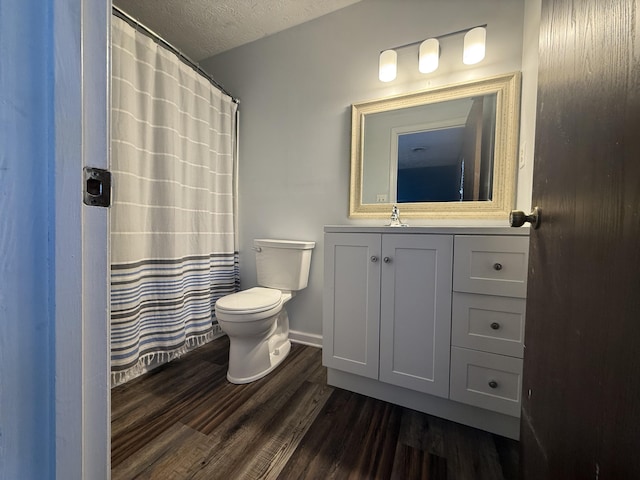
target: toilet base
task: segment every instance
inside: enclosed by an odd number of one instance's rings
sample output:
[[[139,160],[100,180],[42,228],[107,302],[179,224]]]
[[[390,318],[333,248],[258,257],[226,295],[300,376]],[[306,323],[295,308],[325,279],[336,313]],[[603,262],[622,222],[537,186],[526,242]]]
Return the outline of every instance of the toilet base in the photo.
[[[228,381],[235,384],[243,384],[255,381],[265,376],[271,372],[286,358],[290,351],[291,345],[288,335],[289,331],[289,324],[287,311],[283,308],[275,317],[273,327],[262,335],[252,336],[237,336],[230,334],[229,368],[227,374]]]
[[[231,367],[227,373],[227,379],[230,383],[237,384],[244,384],[253,382],[269,374],[286,358],[290,351],[291,347],[291,342],[287,339],[280,347],[275,349],[273,352],[269,353],[269,365],[266,369],[249,376],[236,377],[231,374]]]

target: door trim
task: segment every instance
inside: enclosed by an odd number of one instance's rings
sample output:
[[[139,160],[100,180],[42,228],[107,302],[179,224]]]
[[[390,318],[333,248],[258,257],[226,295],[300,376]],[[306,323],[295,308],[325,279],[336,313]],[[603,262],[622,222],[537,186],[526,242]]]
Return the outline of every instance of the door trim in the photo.
[[[53,16],[54,120],[55,162],[54,170],[55,208],[55,372],[56,478],[77,478],[106,479],[110,477],[110,404],[109,357],[108,210],[82,205],[82,166],[108,168],[109,159],[108,102],[109,66],[108,55],[111,2],[107,0],[61,0],[52,3]]]

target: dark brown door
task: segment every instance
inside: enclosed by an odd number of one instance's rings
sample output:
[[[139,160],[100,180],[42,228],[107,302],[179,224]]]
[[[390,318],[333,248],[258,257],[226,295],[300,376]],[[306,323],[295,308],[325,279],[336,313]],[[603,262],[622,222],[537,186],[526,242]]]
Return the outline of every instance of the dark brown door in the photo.
[[[640,479],[640,22],[640,0],[542,0],[540,59],[533,204],[542,207],[541,229],[532,231],[522,412],[522,467],[524,479]]]

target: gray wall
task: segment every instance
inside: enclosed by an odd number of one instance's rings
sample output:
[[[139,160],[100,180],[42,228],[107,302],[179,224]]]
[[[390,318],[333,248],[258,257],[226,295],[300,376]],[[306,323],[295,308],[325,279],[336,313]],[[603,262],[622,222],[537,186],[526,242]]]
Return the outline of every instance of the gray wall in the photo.
[[[308,286],[288,306],[292,330],[318,335],[322,333],[323,226],[329,224],[379,224],[383,221],[356,221],[348,219],[350,143],[350,104],[362,101],[429,88],[435,86],[521,70],[523,55],[524,0],[439,0],[364,0],[345,9],[205,60],[201,65],[241,100],[239,195],[240,264],[242,287],[246,288],[256,284],[255,263],[251,249],[252,238],[267,237],[313,240],[317,242]],[[398,51],[398,79],[385,85],[377,78],[378,56],[381,50],[484,23],[488,24],[486,59],[476,66],[462,65],[462,35],[441,40],[440,68],[430,76],[417,73],[417,46]],[[522,169],[517,183],[525,194],[518,197],[519,207],[529,208],[531,176]],[[411,224],[430,224],[436,221],[412,221]],[[530,119],[533,112],[522,111]],[[533,132],[521,132],[525,138]]]
[[[51,205],[54,199],[52,184],[53,134],[50,123],[52,112],[51,45],[50,14],[51,6],[35,0],[3,3],[0,19],[0,178],[0,479],[52,479],[55,458],[54,403],[53,375],[54,371],[54,331],[52,226]]]

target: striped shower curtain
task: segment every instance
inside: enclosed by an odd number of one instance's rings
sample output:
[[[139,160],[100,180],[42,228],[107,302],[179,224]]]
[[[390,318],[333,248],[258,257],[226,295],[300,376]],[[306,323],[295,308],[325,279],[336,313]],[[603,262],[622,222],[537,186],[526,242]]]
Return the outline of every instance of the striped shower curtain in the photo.
[[[216,299],[239,289],[235,225],[236,129],[236,103],[173,54],[114,15],[112,19],[112,142],[113,204],[111,210],[111,347],[112,385],[122,383],[146,371],[149,367],[172,359],[222,334],[213,314]]]

